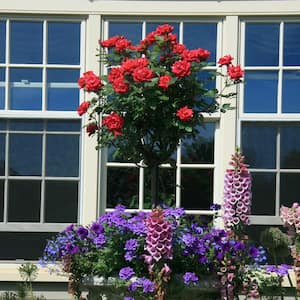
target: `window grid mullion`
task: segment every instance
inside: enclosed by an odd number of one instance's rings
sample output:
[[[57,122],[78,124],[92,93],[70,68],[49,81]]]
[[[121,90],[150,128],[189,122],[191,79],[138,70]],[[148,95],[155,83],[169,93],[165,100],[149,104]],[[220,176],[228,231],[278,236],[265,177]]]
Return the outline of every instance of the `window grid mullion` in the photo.
[[[42,78],[43,82],[42,83],[42,112],[46,111],[47,107],[46,108],[47,98],[47,74],[46,70],[47,56],[47,22],[48,21],[44,20],[43,25],[43,61]]]
[[[145,175],[144,168],[140,167],[142,168],[139,168],[139,193],[138,204],[138,208],[142,210],[143,208],[144,210],[144,189]]]
[[[8,66],[8,64],[10,60],[10,42],[9,44],[10,36],[10,20],[8,19],[6,23],[6,45],[5,62],[6,66],[5,75],[5,104],[4,109],[7,110],[9,109],[8,98],[9,100],[9,78],[10,74]]]
[[[282,113],[282,88],[283,70],[283,33],[284,33],[283,29],[284,23],[282,22],[280,23],[279,40],[279,65],[278,82],[277,101],[277,112],[280,116]]]
[[[4,191],[4,211],[3,222],[6,223],[8,222],[8,170],[9,166],[8,164],[9,146],[9,137],[8,126],[8,122],[6,122],[6,136],[5,155],[5,172]]]
[[[40,216],[40,223],[45,223],[45,185],[46,167],[46,136],[47,138],[46,131],[46,122],[44,122],[44,130],[42,136],[42,161],[41,186],[41,197]]]
[[[276,185],[275,190],[276,188],[275,209],[275,216],[279,216],[280,198],[280,132],[280,126],[278,126],[277,130],[276,149]]]
[[[175,188],[175,192],[176,198],[175,196],[176,202],[176,207],[180,207],[181,205],[181,162],[182,144],[180,140],[179,144],[176,155],[177,155],[176,168],[176,176],[175,180],[176,184]]]

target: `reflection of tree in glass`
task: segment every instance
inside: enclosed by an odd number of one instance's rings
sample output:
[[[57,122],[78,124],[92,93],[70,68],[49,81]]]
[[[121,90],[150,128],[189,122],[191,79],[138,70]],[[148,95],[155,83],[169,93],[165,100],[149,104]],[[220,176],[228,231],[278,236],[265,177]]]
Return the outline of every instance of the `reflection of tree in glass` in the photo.
[[[125,205],[128,208],[138,208],[138,168],[108,168],[107,177],[107,207],[112,208],[119,204]]]
[[[200,135],[197,139],[189,143],[184,143],[182,149],[182,162],[185,163],[213,163],[214,159],[214,142],[213,138],[208,138],[201,136]]]
[[[176,182],[175,175],[175,168],[159,168],[158,177],[158,193],[159,201],[168,206],[174,206],[175,204],[175,186]],[[150,171],[147,169],[145,169],[145,181],[144,208],[148,209],[151,208],[150,182]]]

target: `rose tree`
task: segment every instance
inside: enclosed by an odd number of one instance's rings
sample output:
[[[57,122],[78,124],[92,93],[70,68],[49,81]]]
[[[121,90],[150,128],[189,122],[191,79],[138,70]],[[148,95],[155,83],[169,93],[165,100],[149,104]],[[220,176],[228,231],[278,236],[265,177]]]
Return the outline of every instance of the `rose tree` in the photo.
[[[146,36],[137,46],[123,36],[114,36],[106,40],[100,41],[100,59],[107,65],[109,75],[100,77],[91,71],[85,72],[78,82],[80,88],[93,95],[89,101],[83,101],[77,110],[80,116],[87,112],[89,118],[85,128],[89,135],[97,135],[98,147],[112,146],[129,161],[140,162],[151,169],[151,196],[154,206],[158,203],[157,186],[157,173],[159,164],[168,162],[176,149],[180,140],[189,137],[194,137],[198,132],[199,124],[203,124],[203,113],[211,113],[219,110],[223,112],[231,106],[227,103],[220,105],[220,99],[224,97],[231,98],[235,93],[224,94],[216,89],[208,89],[206,85],[218,75],[224,76],[224,88],[240,82],[243,72],[239,66],[232,66],[232,56],[226,55],[219,60],[219,66],[226,66],[227,71],[225,75],[217,72],[208,72],[206,67],[210,65],[207,61],[210,55],[209,51],[201,48],[190,50],[184,45],[178,42],[172,26],[165,23]]]

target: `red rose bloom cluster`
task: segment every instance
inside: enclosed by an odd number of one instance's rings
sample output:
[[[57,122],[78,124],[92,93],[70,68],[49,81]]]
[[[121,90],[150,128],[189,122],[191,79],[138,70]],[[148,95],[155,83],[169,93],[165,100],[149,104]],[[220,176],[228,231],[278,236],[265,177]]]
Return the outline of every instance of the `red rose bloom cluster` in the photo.
[[[81,116],[86,113],[90,105],[90,102],[88,101],[84,101],[84,103],[83,101],[77,109],[77,113],[80,115],[78,116]]]
[[[95,92],[99,90],[100,90],[103,85],[103,84],[99,78],[95,73],[91,71],[86,71],[88,72],[83,73],[83,77],[80,77],[78,81],[78,84],[81,89],[83,88],[88,92]]]
[[[243,76],[244,75],[244,71],[242,69],[239,65],[236,66],[232,65],[232,63],[233,57],[230,55],[226,55],[219,59],[218,63],[220,67],[222,66],[226,66],[227,68],[227,73],[231,80],[234,80],[235,82],[239,82]]]
[[[113,132],[114,136],[117,136],[122,135],[122,128],[124,124],[124,119],[117,113],[111,113],[111,114],[105,117],[102,122],[102,125],[106,126],[109,130]]]
[[[187,122],[185,121],[190,121],[193,117],[193,110],[187,106],[185,106],[179,109],[178,110],[176,114],[177,117],[181,120]]]

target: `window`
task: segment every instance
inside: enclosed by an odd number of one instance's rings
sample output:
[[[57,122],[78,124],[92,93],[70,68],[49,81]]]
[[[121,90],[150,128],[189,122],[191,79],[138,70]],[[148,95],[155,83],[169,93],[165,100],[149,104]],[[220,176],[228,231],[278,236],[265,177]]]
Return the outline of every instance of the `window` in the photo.
[[[300,84],[300,61],[299,34],[300,24],[292,20],[280,21],[273,20],[265,21],[242,21],[243,52],[245,71],[245,83],[243,91],[243,102],[240,108],[241,136],[241,146],[250,166],[253,177],[253,204],[252,211],[254,223],[261,224],[280,224],[279,215],[279,209],[281,205],[289,205],[299,200],[300,189],[297,183],[300,179],[300,166],[299,162],[300,152],[300,146],[298,140],[300,125],[299,121],[300,105],[297,96],[298,92],[296,87]]]
[[[0,236],[8,241],[0,251],[0,259],[13,259],[17,258],[36,259],[41,253],[43,245],[53,232],[59,231],[64,228],[66,223],[75,223],[79,221],[81,122],[75,111],[79,103],[79,91],[77,84],[81,69],[81,35],[82,22],[78,20],[61,20],[25,18],[21,19],[0,19]]]
[[[159,196],[166,204],[181,206],[191,213],[209,214],[209,207],[214,202],[215,154],[215,136],[218,129],[218,113],[207,119],[204,127],[199,128],[199,136],[194,140],[182,140],[177,151],[172,157],[177,168],[171,167],[172,163],[161,165],[159,172]],[[131,21],[111,18],[105,21],[106,30],[104,38],[115,35],[123,35],[137,44],[147,34],[155,29],[158,25],[166,23],[171,24],[180,41],[186,44],[188,48],[205,48],[211,52],[210,60],[213,64],[207,71],[216,70],[216,59],[218,55],[220,41],[218,37],[221,29],[221,22],[214,20],[172,20],[168,19],[158,20],[147,19]],[[114,149],[109,149],[105,155],[107,159],[106,168],[106,191],[102,190],[101,199],[106,199],[106,209],[112,209],[118,204],[122,204],[131,209],[151,209],[150,192],[150,173],[147,168],[137,167],[136,162],[128,161],[120,155],[115,155]]]

